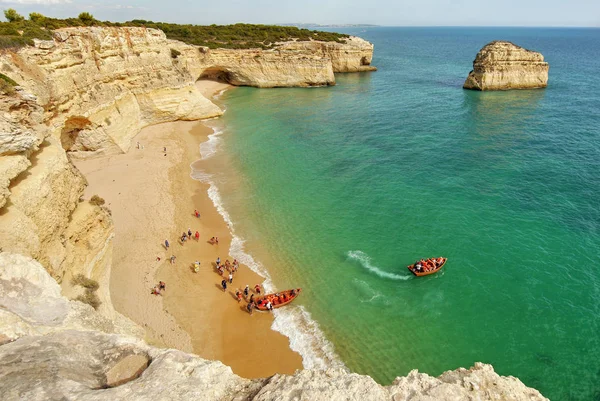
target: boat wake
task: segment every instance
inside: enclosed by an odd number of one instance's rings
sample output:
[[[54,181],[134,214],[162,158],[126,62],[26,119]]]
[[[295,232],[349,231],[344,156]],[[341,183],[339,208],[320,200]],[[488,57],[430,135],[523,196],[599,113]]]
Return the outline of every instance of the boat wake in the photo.
[[[410,280],[411,276],[395,274],[384,271],[379,268],[371,263],[371,257],[367,254],[359,250],[353,251],[348,251],[347,255],[349,259],[359,262],[362,267],[380,277],[395,280]]]
[[[352,282],[356,290],[357,294],[359,294],[359,301],[362,303],[366,303],[373,304],[379,306],[387,306],[391,305],[389,298],[385,296],[381,293],[375,290],[365,281],[354,278]]]

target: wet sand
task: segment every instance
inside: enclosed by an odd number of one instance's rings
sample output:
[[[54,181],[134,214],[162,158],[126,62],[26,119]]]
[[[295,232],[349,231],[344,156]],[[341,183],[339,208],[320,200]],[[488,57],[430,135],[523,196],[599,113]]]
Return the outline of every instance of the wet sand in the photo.
[[[231,239],[228,227],[208,196],[209,185],[192,179],[190,164],[199,158],[199,143],[206,141],[212,130],[199,122],[173,122],[145,128],[133,140],[133,147],[125,154],[75,162],[90,183],[84,196],[89,197],[95,194],[103,197],[111,210],[115,226],[111,295],[115,308],[145,328],[147,341],[154,345],[175,348],[195,353],[204,358],[218,360],[231,367],[236,374],[247,378],[266,377],[275,373],[291,373],[302,367],[301,356],[290,349],[288,338],[270,329],[273,319],[271,313],[255,312],[250,316],[245,309],[246,301],[237,303],[234,290],[262,282],[262,278],[242,264],[225,293],[221,288],[221,277],[215,269],[215,258],[234,260],[228,253]],[[200,81],[197,86],[208,97],[229,86],[210,81]],[[181,245],[178,238],[189,228],[200,233],[200,241],[193,239]],[[151,288],[159,281],[167,283],[162,296],[150,295]],[[201,262],[200,272],[194,274],[193,263],[196,259]],[[208,241],[213,235],[219,238],[219,245],[211,245]],[[163,245],[165,238],[171,243],[168,251]],[[168,262],[171,255],[177,256],[175,264]],[[200,211],[201,218],[194,217],[194,210]]]

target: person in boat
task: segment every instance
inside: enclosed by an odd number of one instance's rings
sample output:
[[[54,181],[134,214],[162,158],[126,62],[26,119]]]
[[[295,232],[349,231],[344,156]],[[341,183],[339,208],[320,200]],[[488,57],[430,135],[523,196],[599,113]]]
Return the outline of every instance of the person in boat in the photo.
[[[267,304],[265,306],[267,310],[272,311],[273,309],[273,305],[269,302],[267,302]]]
[[[297,290],[293,289],[291,291],[291,295],[293,298],[296,294],[296,291]]]

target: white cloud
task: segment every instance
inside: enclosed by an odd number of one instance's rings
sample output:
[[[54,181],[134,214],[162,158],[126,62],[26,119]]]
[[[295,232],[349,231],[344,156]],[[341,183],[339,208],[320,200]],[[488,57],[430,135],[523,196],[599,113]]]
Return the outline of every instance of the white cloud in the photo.
[[[59,4],[70,3],[73,1],[69,0],[0,0],[0,3],[26,4],[38,4],[42,5]]]

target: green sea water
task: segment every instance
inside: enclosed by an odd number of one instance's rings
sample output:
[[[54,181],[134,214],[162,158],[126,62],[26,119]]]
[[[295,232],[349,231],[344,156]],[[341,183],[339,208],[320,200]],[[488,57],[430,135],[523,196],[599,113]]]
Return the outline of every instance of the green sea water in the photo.
[[[301,89],[269,89],[239,88],[226,92],[219,100],[228,109],[222,119],[213,122],[217,132],[203,152],[211,166],[214,198],[234,227],[237,251],[243,248],[260,268],[267,270],[274,288],[303,287],[297,304],[278,314],[276,327],[292,337],[292,344],[304,354],[306,367],[343,364],[352,371],[370,375],[384,385],[414,369],[434,375],[479,361],[493,364],[498,374],[515,376],[553,400],[600,400],[600,175],[600,29],[419,28],[376,28],[349,31],[375,43],[374,73],[338,74],[336,87]],[[549,88],[540,90],[480,93],[461,89],[478,49],[493,39],[509,40],[542,53],[550,64]],[[415,279],[405,267],[420,257],[447,256],[449,261],[439,274]]]

